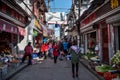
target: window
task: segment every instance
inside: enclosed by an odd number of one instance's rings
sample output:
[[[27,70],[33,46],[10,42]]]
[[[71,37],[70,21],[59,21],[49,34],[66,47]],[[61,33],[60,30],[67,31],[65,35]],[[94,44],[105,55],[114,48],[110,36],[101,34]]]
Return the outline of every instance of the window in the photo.
[[[19,16],[19,21],[22,22],[22,16]]]
[[[0,12],[2,9],[2,3],[0,1]]]
[[[22,22],[25,23],[25,20],[23,16],[22,18]]]
[[[18,13],[16,13],[16,18],[18,21]]]
[[[6,5],[4,3],[2,6],[2,12],[6,12]]]
[[[15,14],[14,10],[11,10],[11,15],[13,18]]]
[[[7,7],[6,9],[6,13],[9,15],[11,15],[11,8]]]

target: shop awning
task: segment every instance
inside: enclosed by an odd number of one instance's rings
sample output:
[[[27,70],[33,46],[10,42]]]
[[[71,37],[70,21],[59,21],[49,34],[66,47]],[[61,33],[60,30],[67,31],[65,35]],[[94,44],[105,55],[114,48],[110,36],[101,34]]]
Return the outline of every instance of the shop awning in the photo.
[[[35,29],[37,31],[39,31],[37,32],[42,34],[42,31],[35,27],[32,28]]]
[[[117,14],[113,16],[106,19],[106,23],[116,23],[120,22],[120,14]]]
[[[93,29],[93,26],[88,26],[90,27],[83,28],[81,29],[81,33],[84,33],[85,32]]]
[[[38,21],[35,19],[34,18],[34,23],[35,27],[36,27],[41,30],[42,30],[42,28]]]
[[[110,11],[103,15],[97,18],[91,22],[87,24],[83,27],[80,29],[85,28],[86,28],[94,24],[95,23],[100,21],[101,20],[106,18],[119,11],[120,10],[120,6],[118,7],[117,8],[112,10],[113,11]]]
[[[42,27],[43,31],[43,36],[48,36],[48,31],[46,26],[41,23],[40,23]]]
[[[9,22],[2,19],[0,19],[0,30],[3,31],[11,33],[18,34],[18,27],[15,25],[11,23],[9,23]]]

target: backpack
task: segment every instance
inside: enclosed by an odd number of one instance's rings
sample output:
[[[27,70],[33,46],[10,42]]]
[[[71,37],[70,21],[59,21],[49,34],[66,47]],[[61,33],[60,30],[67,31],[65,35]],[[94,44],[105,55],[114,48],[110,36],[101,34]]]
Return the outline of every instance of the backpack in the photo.
[[[71,49],[75,51],[76,54],[79,54],[80,50],[81,49],[77,46],[71,46]]]

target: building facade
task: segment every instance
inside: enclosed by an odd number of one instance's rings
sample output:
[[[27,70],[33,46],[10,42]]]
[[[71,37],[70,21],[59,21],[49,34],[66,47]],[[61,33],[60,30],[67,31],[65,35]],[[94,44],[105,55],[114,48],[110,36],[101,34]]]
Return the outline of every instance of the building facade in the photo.
[[[1,13],[0,20],[0,26],[1,24],[0,28],[1,34],[0,32],[1,37],[1,41],[0,42],[4,44],[2,45],[1,46],[1,52],[6,46],[9,47],[10,51],[10,53],[17,53],[17,44],[25,37],[23,36],[27,33],[25,31],[26,23],[28,23],[28,16],[29,16],[20,6],[19,7],[15,1],[13,1],[1,0],[0,3],[0,15]]]
[[[28,42],[32,42],[32,46],[36,48],[36,47],[40,47],[41,42],[42,43],[44,35],[46,37],[48,35],[47,32],[47,28],[45,20],[46,16],[45,18],[45,12],[47,12],[46,6],[44,0],[35,0],[30,2],[29,0],[23,0],[23,2],[19,3],[18,3],[30,16],[30,21],[26,28],[26,35],[24,39],[19,45],[18,43],[19,47],[19,48],[22,52],[24,49],[25,48],[21,46],[25,46]]]
[[[113,1],[111,0],[107,0],[103,1],[97,2],[95,0],[91,3],[93,3],[92,7],[90,7],[85,13],[84,11],[84,16],[83,14],[80,20],[81,27],[80,28],[82,36],[82,43],[84,44],[85,48],[85,54],[89,48],[90,49],[94,51],[95,46],[98,45],[99,45],[99,53],[98,55],[100,56],[103,63],[109,63],[107,64],[111,63],[111,57],[112,57],[114,53],[115,55],[116,50],[119,50],[119,32],[118,34],[119,30],[119,15],[118,17],[120,9],[119,4],[120,6],[120,1],[118,0]],[[93,4],[95,3],[96,5]]]

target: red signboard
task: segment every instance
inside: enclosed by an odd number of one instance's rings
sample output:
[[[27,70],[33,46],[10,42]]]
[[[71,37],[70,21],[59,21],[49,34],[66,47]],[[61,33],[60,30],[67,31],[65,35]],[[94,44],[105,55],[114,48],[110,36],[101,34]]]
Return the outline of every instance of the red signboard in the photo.
[[[0,19],[0,30],[3,31],[12,33],[17,34],[18,34],[18,30],[17,26],[4,20]]]
[[[90,15],[85,19],[81,22],[81,27],[85,26],[86,25],[92,21],[96,19],[96,13],[93,13]]]

